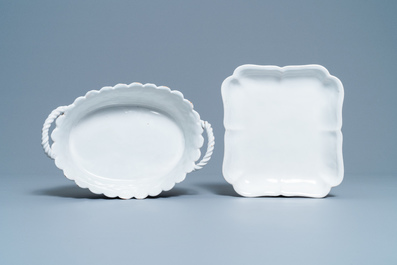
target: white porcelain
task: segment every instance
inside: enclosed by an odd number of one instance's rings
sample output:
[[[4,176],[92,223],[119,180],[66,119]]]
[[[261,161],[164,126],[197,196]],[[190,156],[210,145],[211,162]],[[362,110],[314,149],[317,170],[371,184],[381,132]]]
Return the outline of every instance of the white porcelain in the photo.
[[[326,69],[319,65],[286,66],[286,67],[250,65],[244,65],[237,68],[232,75],[225,80],[222,85],[222,96],[224,105],[225,149],[223,168],[223,174],[226,179],[240,195],[249,197],[264,196],[291,196],[324,197],[329,193],[331,188],[340,184],[343,178],[344,172],[342,153],[342,107],[344,95],[343,86],[339,79],[330,75]]]
[[[152,84],[133,83],[129,85],[119,84],[114,87],[105,87],[98,91],[90,91],[83,97],[79,97],[71,105],[59,108],[50,115],[43,128],[43,146],[58,168],[62,169],[66,177],[75,181],[77,185],[83,188],[88,188],[95,193],[102,193],[108,197],[133,198],[144,198],[148,196],[156,196],[162,191],[171,189],[175,184],[184,180],[186,174],[196,169],[200,169],[209,159],[212,153],[214,142],[211,128],[209,123],[201,121],[198,113],[193,109],[193,105],[183,97],[182,93],[162,86],[158,87]],[[199,166],[194,163],[200,158],[200,149],[203,145],[202,128],[206,128],[211,138],[206,157]],[[48,143],[48,128],[55,118],[56,126],[51,135],[53,143],[51,148]]]

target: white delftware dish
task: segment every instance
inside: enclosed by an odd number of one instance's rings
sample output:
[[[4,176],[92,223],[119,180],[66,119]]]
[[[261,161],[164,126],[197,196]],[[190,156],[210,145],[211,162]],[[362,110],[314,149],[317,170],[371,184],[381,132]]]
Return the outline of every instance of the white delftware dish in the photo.
[[[223,174],[226,179],[240,195],[249,197],[262,196],[291,196],[324,197],[329,193],[331,188],[340,184],[343,178],[344,172],[342,153],[342,107],[344,95],[343,86],[339,79],[330,75],[326,69],[319,65],[288,66],[284,67],[270,66],[244,65],[237,68],[232,75],[225,80],[222,85],[222,96],[224,105],[225,149],[223,168]]]
[[[75,181],[77,185],[98,194],[102,193],[108,197],[119,197],[125,199],[134,198],[144,198],[148,196],[156,196],[162,191],[170,190],[177,183],[182,181],[189,172],[199,169],[207,163],[211,156],[214,145],[214,139],[211,126],[208,122],[201,121],[198,113],[193,109],[193,105],[183,97],[182,93],[163,86],[158,87],[152,84],[133,83],[129,85],[119,84],[113,87],[105,87],[98,91],[89,91],[85,96],[77,98],[72,105],[56,108],[49,116],[43,126],[42,144],[47,155],[54,159],[57,167],[63,170],[66,177]],[[205,128],[209,139],[207,152],[200,163],[194,164],[200,158],[200,149],[203,144],[203,128]],[[51,124],[56,118],[56,127],[52,133],[53,145],[49,144],[48,130]]]

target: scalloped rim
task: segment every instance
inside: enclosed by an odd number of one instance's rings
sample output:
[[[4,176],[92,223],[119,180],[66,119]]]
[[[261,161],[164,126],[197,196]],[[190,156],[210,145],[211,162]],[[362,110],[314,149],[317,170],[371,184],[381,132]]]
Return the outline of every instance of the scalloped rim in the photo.
[[[203,131],[200,116],[193,108],[194,108],[193,104],[188,100],[184,98],[183,94],[179,91],[171,89],[165,86],[157,86],[151,83],[143,84],[135,82],[128,85],[126,84],[118,84],[112,87],[107,85],[99,90],[93,90],[89,91],[83,96],[76,98],[73,103],[67,106],[64,115],[59,116],[56,120],[56,126],[51,135],[53,142],[52,147],[54,151],[55,161],[56,166],[63,171],[64,175],[69,179],[74,181],[79,187],[88,189],[95,194],[103,194],[108,197],[113,198],[118,197],[122,199],[130,199],[132,198],[143,199],[149,196],[157,196],[163,191],[167,191],[173,188],[176,183],[182,182],[185,178],[187,173],[193,171],[196,162],[200,157],[201,153],[200,149],[203,145],[204,139],[202,135]],[[192,162],[188,165],[183,166],[183,172],[156,185],[146,190],[142,190],[136,191],[136,189],[131,190],[128,186],[118,190],[106,188],[106,185],[95,185],[83,180],[77,176],[69,172],[65,166],[61,156],[55,152],[59,138],[59,132],[63,122],[67,115],[67,113],[77,106],[84,103],[85,99],[97,96],[104,92],[114,90],[128,88],[150,88],[168,92],[173,95],[180,98],[185,105],[193,114],[197,128],[194,133],[195,133],[194,139],[196,139],[191,145],[198,150],[194,154],[190,154]]]
[[[338,109],[337,118],[339,131],[337,142],[337,162],[340,166],[341,173],[336,182],[328,185],[330,186],[328,193],[315,196],[303,193],[301,194],[291,194],[281,191],[281,194],[275,194],[255,195],[240,191],[239,187],[237,186],[235,182],[228,180],[224,173],[225,157],[223,163],[223,175],[226,181],[231,184],[238,194],[247,197],[270,196],[292,196],[315,197],[325,197],[329,192],[331,188],[339,185],[343,181],[344,175],[344,167],[342,147],[343,145],[343,135],[341,130],[342,126],[342,112],[344,97],[344,88],[342,82],[336,77],[330,74],[328,70],[323,66],[317,64],[299,65],[293,65],[281,67],[273,65],[263,65],[245,64],[236,68],[231,76],[227,77],[223,82],[221,87],[222,93],[222,98],[224,99],[223,93],[226,88],[227,84],[233,80],[237,80],[241,77],[243,72],[249,70],[256,70],[264,72],[275,72],[271,75],[275,76],[274,73],[279,73],[278,77],[281,79],[289,72],[303,70],[315,70],[322,74],[321,81],[328,80],[335,82],[337,86],[340,90],[340,94],[338,104],[339,104]],[[224,141],[226,146],[226,125],[225,128],[225,137]]]

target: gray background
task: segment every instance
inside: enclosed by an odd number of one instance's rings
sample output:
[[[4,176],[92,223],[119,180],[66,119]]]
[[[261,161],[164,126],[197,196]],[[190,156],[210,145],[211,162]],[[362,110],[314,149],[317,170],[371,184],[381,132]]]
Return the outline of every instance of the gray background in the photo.
[[[223,263],[334,264],[397,264],[397,255],[391,251],[397,248],[396,212],[397,158],[396,92],[397,2],[393,1],[60,1],[0,1],[0,129],[0,264],[103,264],[155,262],[181,264]],[[184,182],[159,197],[145,200],[110,200],[77,187],[67,179],[43,153],[40,144],[42,123],[51,110],[60,105],[66,105],[89,90],[134,81],[168,86],[181,92],[193,103],[203,119],[212,123],[216,138],[216,148],[212,160],[203,170],[189,174]],[[325,199],[285,198],[240,198],[223,179],[221,169],[223,154],[223,110],[220,91],[221,82],[238,66],[245,63],[278,65],[321,64],[342,81],[345,88],[343,118],[345,181]]]

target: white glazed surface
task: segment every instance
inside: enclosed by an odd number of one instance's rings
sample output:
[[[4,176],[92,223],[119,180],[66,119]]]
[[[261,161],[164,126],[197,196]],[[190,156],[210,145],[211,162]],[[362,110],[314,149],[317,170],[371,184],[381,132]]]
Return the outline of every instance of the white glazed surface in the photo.
[[[148,196],[157,196],[161,191],[171,189],[175,184],[184,180],[186,174],[194,169],[196,160],[200,157],[200,148],[203,144],[201,120],[191,103],[185,99],[180,91],[172,91],[166,87],[158,87],[152,84],[133,83],[129,85],[121,84],[111,87],[105,87],[98,91],[94,90],[89,92],[83,97],[77,98],[56,121],[56,127],[51,136],[53,141],[52,150],[57,167],[63,170],[66,177],[73,180],[82,188],[88,188],[95,193],[102,193],[109,197],[132,198],[144,198]]]
[[[237,193],[246,197],[265,196],[291,196],[324,197],[329,193],[331,188],[340,184],[343,178],[344,172],[342,153],[342,108],[344,93],[342,83],[322,66],[316,65],[290,66],[285,67],[249,65],[244,65],[237,68],[232,75],[225,80],[222,85],[222,96],[224,104],[225,145],[225,152],[223,166],[223,174],[226,180],[232,184]]]

